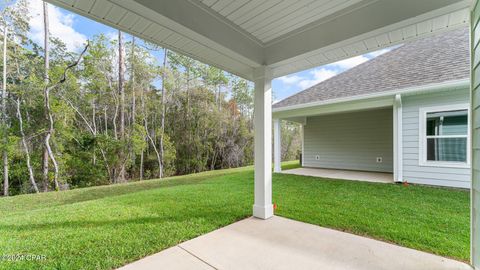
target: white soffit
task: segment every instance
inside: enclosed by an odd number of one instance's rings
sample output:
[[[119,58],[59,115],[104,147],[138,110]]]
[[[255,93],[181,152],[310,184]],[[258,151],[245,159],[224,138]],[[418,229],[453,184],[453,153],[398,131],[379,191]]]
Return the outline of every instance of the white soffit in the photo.
[[[190,0],[201,3],[257,39],[262,43],[265,44],[283,35],[300,28],[349,7],[363,1],[361,0],[299,0],[295,1],[273,0]],[[373,0],[368,1],[373,3]]]
[[[253,69],[263,64],[272,67],[273,75],[277,77],[352,57],[398,44],[423,36],[469,24],[469,0],[262,0],[46,0],[51,3],[97,21],[220,68],[247,79],[253,79]]]

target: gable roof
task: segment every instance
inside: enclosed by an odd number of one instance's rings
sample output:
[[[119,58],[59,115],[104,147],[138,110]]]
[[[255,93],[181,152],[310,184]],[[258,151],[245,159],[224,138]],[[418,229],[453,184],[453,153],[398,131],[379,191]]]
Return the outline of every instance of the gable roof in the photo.
[[[414,41],[403,45],[375,58],[289,97],[273,105],[273,109],[308,103],[355,96],[403,89],[455,80],[468,79],[470,75],[469,32],[468,28],[462,28]]]

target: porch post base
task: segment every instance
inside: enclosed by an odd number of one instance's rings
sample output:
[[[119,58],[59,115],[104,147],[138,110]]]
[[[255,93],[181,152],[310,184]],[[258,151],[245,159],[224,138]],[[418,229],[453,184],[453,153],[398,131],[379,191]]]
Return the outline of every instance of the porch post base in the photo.
[[[273,217],[273,205],[271,204],[269,205],[264,206],[258,205],[253,205],[253,216],[260,219],[265,219],[263,220]]]

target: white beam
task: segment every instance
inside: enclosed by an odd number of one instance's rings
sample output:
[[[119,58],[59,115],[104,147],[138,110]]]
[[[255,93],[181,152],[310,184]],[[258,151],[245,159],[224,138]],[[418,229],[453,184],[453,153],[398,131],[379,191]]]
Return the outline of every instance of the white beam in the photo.
[[[281,120],[277,118],[273,120],[274,126],[274,172],[278,173],[281,172]]]
[[[132,4],[128,2],[136,2],[157,13],[158,20],[162,19],[161,23],[178,32],[197,40],[210,41],[215,43],[211,45],[219,45],[230,50],[232,54],[237,54],[250,60],[253,65],[261,63],[263,59],[263,50],[261,44],[233,25],[229,25],[226,21],[216,16],[213,12],[198,5],[194,1],[184,0],[138,0],[134,1],[116,0],[115,2],[123,5]]]
[[[297,123],[302,125],[306,125],[306,117],[302,116],[298,117],[294,117],[284,118],[281,119],[288,122],[292,122]],[[272,109],[272,113],[272,117],[277,118],[273,115],[275,114],[273,111],[275,109]]]
[[[394,182],[403,182],[403,126],[402,128],[403,122],[402,120],[403,114],[401,95],[397,94],[395,96],[393,110],[393,135],[394,147],[393,151],[394,155]]]
[[[255,92],[254,97],[254,165],[255,170],[254,175],[254,197],[253,216],[263,219],[267,219],[273,216],[272,193],[272,117],[271,108],[272,92],[271,88],[272,74],[270,68],[264,66],[256,69],[254,73]]]

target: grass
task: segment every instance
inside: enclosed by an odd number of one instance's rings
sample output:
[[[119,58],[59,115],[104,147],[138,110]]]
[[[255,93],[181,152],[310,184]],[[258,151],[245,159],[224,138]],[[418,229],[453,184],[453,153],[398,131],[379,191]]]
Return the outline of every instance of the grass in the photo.
[[[25,254],[46,255],[45,261],[0,261],[0,269],[112,269],[249,216],[253,202],[253,167],[245,167],[155,180],[34,195],[24,195],[0,199],[0,236],[0,254]],[[469,259],[469,191],[416,186],[391,185],[349,181],[330,180],[301,176],[274,174],[273,183],[274,201],[278,204],[277,215],[350,232],[466,261]],[[295,168],[297,163],[289,162],[283,168]]]
[[[282,216],[301,221],[373,238],[467,262],[470,256],[469,240],[470,234],[470,192],[465,190],[408,185],[372,183],[342,180],[318,180],[318,178],[292,175],[275,175],[273,197],[278,206],[276,214]]]

